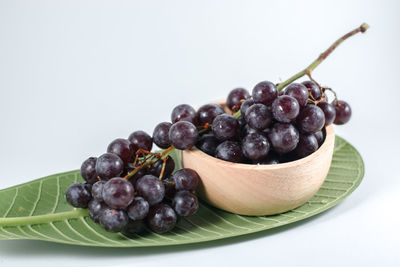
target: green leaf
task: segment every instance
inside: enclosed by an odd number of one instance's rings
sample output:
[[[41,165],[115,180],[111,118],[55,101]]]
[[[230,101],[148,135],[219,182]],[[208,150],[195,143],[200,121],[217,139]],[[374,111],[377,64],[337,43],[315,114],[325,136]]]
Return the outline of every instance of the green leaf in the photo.
[[[361,157],[354,147],[340,137],[336,137],[334,155],[329,173],[324,183],[315,196],[302,206],[293,210],[279,215],[254,217],[236,215],[217,209],[202,203],[197,214],[179,221],[178,225],[171,232],[161,235],[149,231],[129,238],[119,233],[108,233],[89,219],[87,210],[79,209],[73,209],[65,200],[65,192],[70,184],[82,180],[78,170],[49,176],[9,188],[0,191],[0,239],[6,240],[15,239],[25,239],[40,240],[86,246],[127,247],[161,246],[175,244],[182,244],[202,242],[247,234],[269,229],[298,221],[322,212],[336,205],[353,191],[361,182],[364,172],[364,165]]]

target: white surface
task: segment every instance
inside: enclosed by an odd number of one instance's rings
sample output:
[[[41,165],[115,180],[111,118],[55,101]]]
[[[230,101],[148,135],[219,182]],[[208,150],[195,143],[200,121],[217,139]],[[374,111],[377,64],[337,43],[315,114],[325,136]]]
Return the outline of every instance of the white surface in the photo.
[[[242,85],[250,89],[261,80],[279,81],[287,78],[307,65],[339,36],[365,21],[372,25],[367,34],[355,36],[346,42],[313,73],[317,80],[336,89],[340,97],[352,104],[353,116],[349,125],[336,128],[338,134],[350,141],[362,154],[366,167],[366,174],[360,187],[338,206],[305,222],[258,234],[197,245],[144,249],[109,249],[87,248],[33,241],[0,241],[0,266],[154,266],[161,263],[165,266],[175,266],[184,263],[194,266],[279,266],[399,266],[400,223],[399,210],[400,197],[399,152],[399,120],[400,4],[394,1],[240,1],[33,1],[0,0],[0,189],[51,174],[78,168],[85,158],[102,153],[110,141],[118,137],[127,137],[133,130],[142,129],[150,132],[158,122],[168,120],[171,108],[180,103],[189,103],[195,106],[225,97],[232,88]]]

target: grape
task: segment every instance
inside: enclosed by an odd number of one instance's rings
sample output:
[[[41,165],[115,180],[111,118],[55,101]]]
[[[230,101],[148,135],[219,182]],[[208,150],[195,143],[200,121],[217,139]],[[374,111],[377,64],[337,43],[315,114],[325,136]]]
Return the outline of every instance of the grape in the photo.
[[[255,104],[254,100],[252,99],[248,99],[244,101],[241,105],[240,110],[242,115],[244,115],[249,107]]]
[[[230,141],[225,141],[219,145],[218,146],[216,150],[216,154],[215,157],[224,160],[237,163],[242,161],[243,157],[241,150],[240,144],[238,142]]]
[[[270,145],[266,137],[258,133],[251,133],[244,138],[242,142],[242,152],[244,156],[252,160],[259,160],[267,156],[268,153],[270,149]]]
[[[277,98],[278,94],[277,88],[276,88],[275,84],[272,83],[268,81],[265,81],[258,83],[254,88],[252,92],[252,96],[255,103],[260,103],[265,105],[269,105],[273,103],[273,101]]]
[[[150,135],[143,131],[134,131],[128,138],[128,139],[133,145],[133,146],[147,151],[151,151],[153,143],[153,141]],[[136,152],[137,148],[135,151]]]
[[[162,178],[169,177],[175,168],[175,163],[172,157],[168,157],[166,161],[166,163],[164,171]],[[161,159],[157,161],[150,167],[149,172],[151,174],[157,177],[159,177],[160,176],[163,164],[163,159],[162,161]]]
[[[294,149],[295,154],[301,158],[305,157],[311,154],[317,150],[318,148],[318,142],[314,134],[310,134],[306,135],[301,134],[299,140],[299,142],[295,150]]]
[[[172,177],[166,178],[168,179],[163,180],[163,183],[165,187],[165,198],[171,200],[172,200],[177,191],[175,187],[175,182]]]
[[[325,117],[324,113],[321,108],[312,104],[308,104],[305,108],[303,108],[299,115],[297,119],[297,127],[298,125],[300,131],[304,133],[313,133],[321,130],[325,124]]]
[[[347,123],[350,120],[352,112],[351,109],[350,105],[346,102],[342,100],[338,100],[340,101],[335,101],[331,104],[335,107],[336,113],[336,117],[333,124],[340,125]]]
[[[243,138],[244,137],[249,134],[254,133],[264,134],[263,131],[262,131],[252,128],[247,124],[242,128],[241,134]],[[268,129],[267,127],[266,129]]]
[[[336,115],[336,111],[334,106],[324,101],[322,101],[318,103],[318,108],[319,106],[324,113],[325,117],[325,126],[332,124],[335,119]]]
[[[83,179],[87,182],[91,184],[93,184],[98,181],[97,176],[96,170],[95,169],[97,158],[95,157],[91,157],[86,160],[85,160],[81,166],[80,172]]]
[[[314,135],[315,136],[317,141],[319,145],[321,145],[324,139],[324,136],[322,131],[317,131],[319,132],[315,132]]]
[[[134,188],[132,184],[127,180],[123,178],[119,177],[115,177],[106,182],[103,187],[103,198],[105,203],[112,208],[119,209],[123,209],[127,207],[133,200],[134,196]]]
[[[172,206],[175,211],[178,215],[183,217],[190,216],[196,213],[199,207],[199,203],[197,197],[192,193],[188,191],[178,191],[174,197],[172,202]]]
[[[298,83],[291,83],[285,90],[285,95],[287,95],[291,96],[297,100],[300,107],[303,107],[307,105],[309,94],[307,87],[302,84]]]
[[[130,219],[135,220],[140,220],[144,219],[147,215],[149,211],[150,206],[148,202],[144,199],[141,197],[135,197],[133,201],[129,207],[127,209],[127,213]]]
[[[151,206],[161,202],[163,200],[165,193],[165,188],[163,182],[156,177],[150,174],[148,174],[138,179],[136,183],[136,189],[138,193],[138,195],[143,197]]]
[[[163,123],[159,123],[155,128],[153,132],[153,142],[159,147],[165,149],[169,147],[170,145],[169,135],[169,131],[172,125],[171,123],[167,122],[161,122]]]
[[[173,124],[170,129],[169,134],[169,138],[172,145],[176,148],[182,150],[189,149],[196,143],[198,136],[198,132],[196,128],[192,123],[185,121],[180,121],[178,122]]]
[[[227,98],[226,104],[229,109],[232,110],[234,106],[240,107],[239,106],[240,102],[243,98],[244,100],[250,97],[249,93],[246,89],[242,88],[235,88],[237,89],[233,89],[229,94]]]
[[[240,135],[240,126],[237,119],[231,115],[226,114],[222,114],[217,116],[214,120],[212,124],[212,131],[214,135],[217,139],[221,141],[238,139]]]
[[[320,89],[314,82],[310,81],[305,81],[301,83],[308,88],[308,90],[310,95],[313,97],[313,100],[319,100],[322,96],[321,90]]]
[[[207,123],[211,125],[216,116],[217,116],[226,112],[224,110],[220,105],[216,104],[207,104],[202,106],[201,106],[197,112],[198,119],[199,121],[199,125],[203,126]]]
[[[129,220],[128,216],[125,211],[110,208],[106,208],[102,213],[99,219],[100,224],[103,226],[106,231],[113,232],[119,232],[123,230],[128,224]]]
[[[100,180],[102,181],[99,181],[94,184],[93,185],[91,191],[91,195],[92,193],[93,198],[99,201],[103,201],[103,187],[106,182],[105,180]]]
[[[73,206],[79,208],[87,208],[88,204],[92,197],[89,189],[86,184],[80,183],[75,183],[71,185],[67,188],[66,194],[66,198],[67,202],[71,204]]]
[[[291,124],[279,123],[275,123],[272,128],[268,136],[269,139],[273,148],[276,152],[281,154],[289,152],[295,149],[299,140],[299,133],[297,129],[292,125]]]
[[[114,141],[110,143],[107,149],[107,152],[115,154],[120,157],[122,161],[126,164],[133,159],[132,158],[132,157],[136,151],[137,150],[135,146],[131,144],[128,140],[120,138],[114,140]]]
[[[196,147],[209,155],[214,156],[215,154],[216,147],[218,146],[220,142],[219,141],[213,134],[206,134],[202,136],[201,136],[196,144]]]
[[[147,220],[148,224],[151,229],[152,230],[157,233],[164,233],[169,231],[175,227],[177,219],[177,216],[175,212],[169,205],[165,204],[160,204],[150,208],[149,215],[148,213]]]
[[[88,204],[89,215],[92,220],[97,223],[99,223],[99,219],[104,210],[109,207],[103,202],[95,199],[92,199]]]
[[[265,105],[261,104],[255,104],[248,108],[246,112],[245,117],[247,123],[250,127],[258,130],[262,130],[268,127],[272,122],[272,115],[271,113]]]
[[[288,123],[295,119],[298,115],[300,110],[300,107],[298,101],[293,97],[286,95],[282,95],[284,96],[280,96],[276,99],[275,100],[272,105],[272,112],[273,116],[277,121],[282,122]]]
[[[173,181],[175,182],[175,186],[176,190],[185,190],[192,191],[196,190],[197,187],[199,183],[200,178],[196,171],[193,170],[188,168],[182,168],[174,173],[172,177]]]
[[[127,224],[123,230],[123,234],[129,237],[130,237],[134,238],[136,233],[140,233],[145,231],[145,222],[144,224],[143,220],[137,220],[135,221],[129,220],[128,224]]]
[[[114,154],[110,153],[105,153],[98,158],[96,164],[96,172],[98,176],[102,179],[108,180],[108,179],[119,176],[122,174],[124,167],[123,161],[120,158],[120,157]]]
[[[195,125],[197,125],[198,121],[197,114],[194,108],[189,105],[185,104],[183,104],[176,106],[173,110],[171,115],[171,119],[172,123],[175,123],[179,121],[187,121]]]

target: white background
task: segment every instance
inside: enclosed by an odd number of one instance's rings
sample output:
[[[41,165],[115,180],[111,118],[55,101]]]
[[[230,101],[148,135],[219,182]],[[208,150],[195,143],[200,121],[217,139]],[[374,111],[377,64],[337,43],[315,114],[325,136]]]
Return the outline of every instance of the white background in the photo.
[[[359,188],[338,206],[309,220],[262,233],[203,244],[161,248],[140,248],[122,249],[88,248],[34,241],[0,241],[0,266],[151,266],[155,265],[176,266],[181,262],[190,266],[278,266],[394,266],[400,264],[400,225],[399,206],[400,202],[399,145],[400,3],[396,1],[175,1],[0,1],[0,189],[47,175],[78,168],[85,158],[102,154],[109,142],[118,137],[126,137],[134,130],[141,129],[151,132],[157,123],[168,119],[174,105],[185,103],[195,106],[225,97],[232,88],[242,86],[250,89],[261,80],[281,81],[304,68],[338,37],[365,21],[372,26],[365,35],[357,35],[344,43],[313,73],[316,80],[335,89],[341,98],[349,102],[353,109],[353,118],[346,126],[336,127],[337,133],[348,140],[359,150],[365,161],[366,174]]]

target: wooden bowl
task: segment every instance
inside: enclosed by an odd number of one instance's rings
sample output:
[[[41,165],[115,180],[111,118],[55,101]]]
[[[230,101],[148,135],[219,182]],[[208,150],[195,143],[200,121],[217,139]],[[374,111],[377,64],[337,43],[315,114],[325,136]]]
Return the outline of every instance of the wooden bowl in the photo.
[[[195,148],[182,151],[182,157],[183,167],[196,170],[201,178],[201,182],[197,191],[200,197],[210,204],[221,209],[237,214],[255,216],[276,214],[288,211],[300,206],[309,200],[318,190],[323,183],[329,170],[333,153],[335,136],[333,126],[326,126],[326,137],[324,142],[317,151],[306,157],[295,161],[273,165],[257,165],[233,163],[215,158]]]

